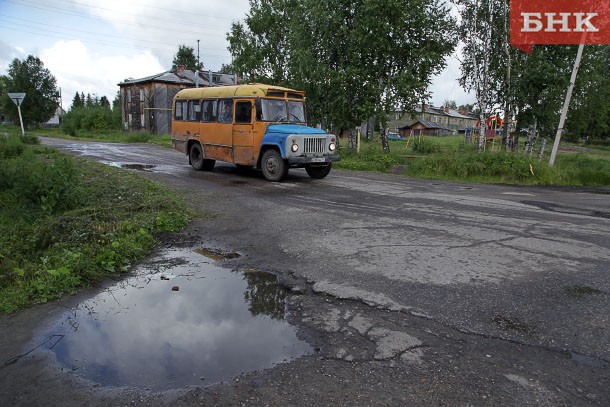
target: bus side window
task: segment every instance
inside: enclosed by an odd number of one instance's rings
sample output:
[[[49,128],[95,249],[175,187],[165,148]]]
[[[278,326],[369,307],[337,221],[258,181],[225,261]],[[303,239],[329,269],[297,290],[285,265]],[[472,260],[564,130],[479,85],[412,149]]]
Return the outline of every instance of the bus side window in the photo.
[[[235,111],[236,109],[235,118],[235,123],[251,123],[252,113],[252,106],[251,102],[247,101],[240,101],[236,103]]]
[[[201,120],[201,108],[200,101],[198,100],[190,100],[192,101],[188,101],[188,120],[197,122]]]
[[[216,101],[214,100],[204,100],[203,103],[203,121],[206,122],[212,122],[216,121],[216,113],[215,109],[216,105]]]
[[[222,123],[232,123],[233,120],[232,101],[232,100],[228,99],[224,100],[218,100],[218,121]]]
[[[175,120],[183,120],[185,119],[184,114],[186,110],[186,101],[176,101],[175,106]]]

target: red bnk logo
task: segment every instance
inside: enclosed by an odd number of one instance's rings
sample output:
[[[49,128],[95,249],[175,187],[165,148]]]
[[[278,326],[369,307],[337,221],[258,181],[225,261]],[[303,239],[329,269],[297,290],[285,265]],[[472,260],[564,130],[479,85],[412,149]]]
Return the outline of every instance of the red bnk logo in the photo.
[[[610,44],[610,0],[512,0],[510,4],[511,10],[511,45],[530,53],[533,45],[538,44]]]

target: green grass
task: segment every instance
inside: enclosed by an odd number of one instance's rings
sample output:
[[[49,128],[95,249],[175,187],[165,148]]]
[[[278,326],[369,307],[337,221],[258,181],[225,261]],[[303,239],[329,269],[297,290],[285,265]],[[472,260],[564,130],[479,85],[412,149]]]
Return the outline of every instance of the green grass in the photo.
[[[547,145],[546,153],[541,161],[535,153],[533,157],[521,152],[501,151],[498,147],[478,152],[475,144],[465,144],[462,136],[444,136],[438,137],[414,138],[408,141],[390,141],[390,154],[383,153],[378,137],[361,145],[360,153],[346,148],[341,148],[340,153],[343,159],[334,165],[338,168],[366,171],[395,172],[397,168],[402,175],[421,178],[474,182],[533,185],[610,186],[610,154],[601,148],[584,152],[559,153],[553,167],[548,166],[550,152],[552,145]]]
[[[130,172],[81,159],[35,144],[36,137],[2,136],[0,138],[0,313],[10,313],[34,303],[45,302],[76,291],[80,287],[92,285],[110,276],[127,271],[128,267],[146,255],[156,242],[155,234],[165,231],[176,231],[186,226],[190,215],[185,205],[172,193],[158,185]]]
[[[128,143],[146,143],[159,145],[169,147],[171,146],[171,137],[169,134],[159,135],[143,132],[106,131],[107,132],[79,130],[77,137],[67,134],[58,128],[42,128],[28,132],[37,136],[58,138],[70,140],[99,141],[105,142]]]

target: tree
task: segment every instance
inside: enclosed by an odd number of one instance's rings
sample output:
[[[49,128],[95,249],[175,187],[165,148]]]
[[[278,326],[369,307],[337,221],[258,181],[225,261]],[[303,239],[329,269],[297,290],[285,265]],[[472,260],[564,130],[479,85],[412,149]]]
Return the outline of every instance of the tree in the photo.
[[[461,65],[462,73],[460,83],[467,91],[474,91],[479,109],[479,130],[478,147],[480,151],[483,147],[485,140],[485,128],[486,116],[498,101],[501,92],[500,88],[504,82],[497,79],[504,41],[504,27],[505,9],[502,0],[453,0],[458,8],[461,17],[460,30],[463,49]]]
[[[71,109],[76,109],[84,107],[84,101],[81,97],[78,92],[76,92],[72,102]]]
[[[99,106],[101,107],[110,109],[110,103],[107,97],[106,96],[102,96],[99,100]]]
[[[310,118],[337,132],[349,130],[376,114],[384,128],[389,113],[397,105],[416,105],[426,97],[430,78],[444,67],[444,57],[451,53],[455,44],[454,22],[441,0],[330,0],[321,2],[316,0],[273,0],[269,1],[251,0],[249,14],[243,23],[234,23],[227,37],[234,67],[238,75],[247,77],[251,80],[298,87],[307,93]],[[382,133],[382,143],[386,152],[389,148],[387,140]]]
[[[443,101],[443,106],[452,109],[457,110],[458,108],[457,104],[455,100],[451,100],[445,99],[444,103]]]
[[[172,63],[172,69],[175,70],[178,66],[183,65],[187,69],[194,71],[201,70],[203,69],[203,63],[198,63],[197,58],[194,52],[194,48],[184,45],[179,45],[178,52],[174,56]]]
[[[6,88],[7,92],[15,93],[22,92],[27,94],[21,107],[21,109],[24,125],[39,124],[47,121],[54,115],[59,104],[59,93],[56,84],[56,80],[49,70],[45,68],[42,62],[39,58],[30,55],[24,60],[14,59],[9,66],[6,78]],[[13,116],[17,116],[17,107],[9,100],[8,95],[3,95],[4,100],[3,105]]]

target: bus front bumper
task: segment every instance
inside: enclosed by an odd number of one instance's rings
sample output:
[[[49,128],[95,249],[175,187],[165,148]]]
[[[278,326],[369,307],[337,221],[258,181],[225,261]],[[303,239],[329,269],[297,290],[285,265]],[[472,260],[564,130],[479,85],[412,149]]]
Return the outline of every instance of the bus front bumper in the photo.
[[[288,157],[287,160],[290,166],[303,166],[307,164],[312,164],[317,165],[315,164],[323,165],[342,160],[340,156],[325,156],[323,157]]]

